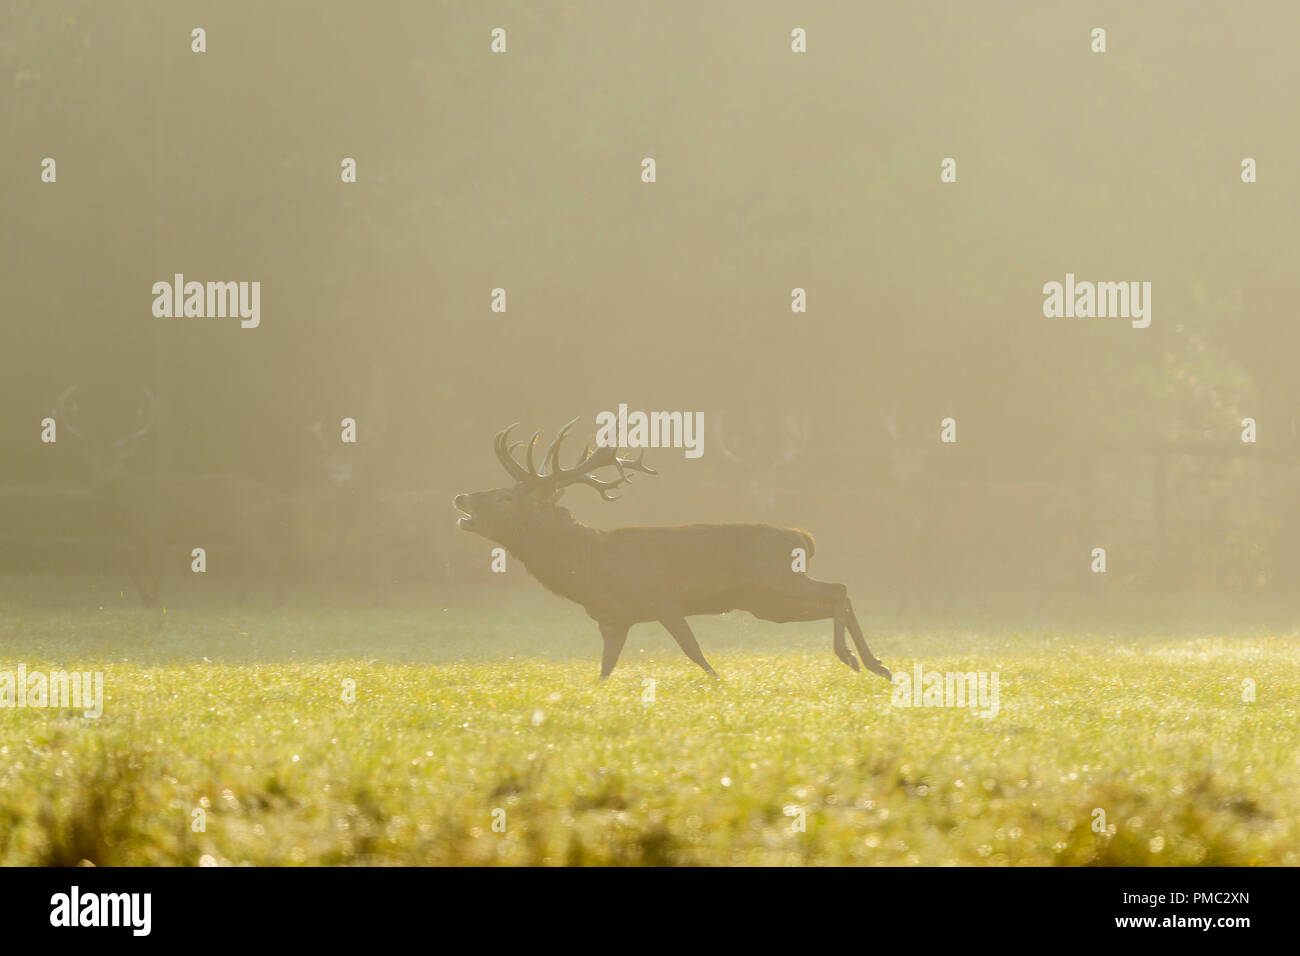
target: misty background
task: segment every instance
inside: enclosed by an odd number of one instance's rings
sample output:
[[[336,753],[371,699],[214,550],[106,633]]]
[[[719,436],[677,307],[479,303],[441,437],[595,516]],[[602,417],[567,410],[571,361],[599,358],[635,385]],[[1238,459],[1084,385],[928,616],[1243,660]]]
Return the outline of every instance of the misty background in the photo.
[[[54,577],[86,569],[118,582],[113,552],[140,523],[139,510],[107,508],[82,444],[61,431],[56,446],[40,442],[40,421],[76,382],[83,430],[108,437],[136,430],[146,389],[156,397],[156,425],[125,465],[130,476],[238,476],[274,489],[285,579],[368,589],[396,576],[439,593],[488,587],[488,542],[455,531],[451,494],[507,484],[490,442],[511,421],[524,437],[617,408],[706,412],[705,457],[693,462],[673,448],[646,452],[661,476],[641,478],[614,505],[579,487],[563,502],[592,525],[754,520],[809,528],[818,539],[813,575],[917,603],[952,594],[1079,591],[1292,593],[1300,576],[1300,462],[1296,242],[1300,8],[1290,3],[630,4],[577,3],[6,3],[0,10],[0,270],[0,560]],[[1079,280],[1152,282],[1151,328],[1116,319],[1045,319],[1041,286],[1073,272]],[[154,318],[152,284],[180,273],[192,281],[261,281],[261,321]],[[311,426],[334,438],[344,415],[358,419],[357,447],[322,446]],[[958,444],[938,445],[940,419],[956,419]],[[194,501],[222,525],[234,505]],[[1090,573],[1094,547],[1107,548],[1108,575]],[[508,53],[489,52],[492,28],[507,29]],[[1107,29],[1108,53],[1090,52],[1091,28]],[[1259,422],[1258,444],[1239,441],[1245,416]],[[1259,183],[1240,182],[1245,156],[1258,160]],[[943,158],[957,159],[958,182],[939,183]],[[357,159],[358,183],[339,181],[343,158]],[[808,53],[790,52],[792,28],[807,30]],[[40,181],[42,158],[57,160],[57,184]],[[207,53],[190,52],[192,28],[207,30]],[[642,158],[657,160],[657,183],[641,183]],[[808,313],[791,313],[793,288],[807,290]],[[489,310],[496,287],[507,290],[507,313]]]

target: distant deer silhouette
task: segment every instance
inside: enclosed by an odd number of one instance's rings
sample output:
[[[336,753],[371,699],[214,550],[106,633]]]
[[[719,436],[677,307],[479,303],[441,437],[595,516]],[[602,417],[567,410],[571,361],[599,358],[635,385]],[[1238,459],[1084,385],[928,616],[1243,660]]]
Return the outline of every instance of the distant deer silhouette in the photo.
[[[793,550],[802,547],[810,558],[815,546],[809,532],[763,524],[701,524],[597,530],[582,524],[557,503],[567,486],[581,483],[596,489],[604,500],[616,500],[611,490],[632,480],[630,472],[657,474],[642,459],[621,457],[617,448],[588,446],[575,466],[565,469],[559,465],[560,446],[578,418],[561,428],[538,467],[534,464],[541,431],[528,442],[509,443],[513,425],[496,435],[494,453],[514,482],[513,486],[455,496],[459,527],[503,545],[546,588],[581,605],[598,624],[604,641],[601,680],[614,670],[632,623],[660,621],[690,659],[716,678],[685,618],[743,608],[760,619],[781,622],[833,619],[835,655],[856,671],[860,663],[845,642],[846,627],[866,668],[888,680],[892,673],[870,652],[844,585],[817,581],[793,569]],[[526,445],[526,465],[514,458],[514,449]],[[600,479],[596,472],[614,467],[617,478]]]

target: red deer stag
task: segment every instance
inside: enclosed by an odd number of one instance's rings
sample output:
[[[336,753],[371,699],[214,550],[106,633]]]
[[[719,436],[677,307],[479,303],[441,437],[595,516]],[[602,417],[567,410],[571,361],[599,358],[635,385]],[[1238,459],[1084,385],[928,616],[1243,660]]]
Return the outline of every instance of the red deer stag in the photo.
[[[846,626],[867,669],[889,680],[892,673],[870,652],[844,585],[816,581],[792,569],[792,549],[804,548],[811,557],[814,541],[808,532],[762,524],[702,524],[596,530],[581,523],[557,503],[566,486],[582,483],[597,490],[605,501],[617,499],[612,490],[632,479],[628,471],[657,474],[643,463],[644,452],[636,458],[620,457],[616,448],[587,446],[577,464],[566,470],[559,465],[560,445],[578,418],[563,427],[546,451],[540,468],[534,466],[540,431],[529,442],[509,442],[512,425],[495,436],[495,454],[515,483],[512,487],[455,496],[454,505],[462,513],[457,525],[502,545],[546,588],[581,605],[598,624],[604,641],[601,680],[614,670],[632,623],[660,621],[690,659],[716,678],[685,618],[743,608],[760,619],[782,622],[834,619],[834,652],[848,666],[859,671],[859,661],[845,643]],[[612,466],[619,477],[601,480],[595,473]],[[526,467],[515,458],[514,449],[526,444]]]

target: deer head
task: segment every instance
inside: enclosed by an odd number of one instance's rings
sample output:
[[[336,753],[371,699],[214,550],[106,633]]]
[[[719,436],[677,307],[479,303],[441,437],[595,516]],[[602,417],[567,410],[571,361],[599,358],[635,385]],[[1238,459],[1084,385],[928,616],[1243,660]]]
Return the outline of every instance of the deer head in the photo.
[[[510,442],[510,434],[517,423],[498,433],[494,441],[494,450],[499,461],[515,483],[511,486],[455,496],[454,504],[460,513],[458,527],[500,543],[508,543],[565,512],[557,504],[566,487],[579,483],[596,489],[605,501],[617,500],[612,490],[631,481],[631,471],[654,475],[656,471],[643,464],[644,450],[636,459],[620,457],[616,448],[586,446],[579,461],[571,468],[563,468],[558,461],[562,442],[579,419],[575,418],[561,429],[543,456],[539,467],[536,463],[536,451],[541,440],[541,431],[536,432],[529,442]],[[617,469],[617,478],[598,478],[596,472],[609,467]],[[515,458],[514,450],[522,445],[526,448],[524,464]]]
[[[125,463],[141,446],[145,437],[151,432],[155,424],[157,403],[152,393],[147,389],[143,390],[143,400],[136,410],[133,431],[118,437],[110,437],[85,431],[80,419],[82,414],[81,399],[82,393],[80,384],[73,384],[57,398],[53,415],[59,426],[76,438],[90,462],[94,478],[101,482],[119,477],[125,473]]]

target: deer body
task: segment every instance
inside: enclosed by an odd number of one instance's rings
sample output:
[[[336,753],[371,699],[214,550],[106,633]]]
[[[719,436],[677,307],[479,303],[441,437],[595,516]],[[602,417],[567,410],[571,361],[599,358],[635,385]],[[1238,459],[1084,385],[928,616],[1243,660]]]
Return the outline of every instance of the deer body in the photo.
[[[664,527],[625,527],[603,532],[575,521],[565,509],[556,508],[557,516],[507,547],[543,586],[584,606],[595,620],[625,620],[630,623],[658,620],[664,603],[676,603],[685,615],[716,614],[761,603],[763,594],[791,575],[791,552],[796,546],[811,550],[811,537],[803,532],[760,524],[699,524]]]
[[[843,585],[816,581],[794,568],[794,548],[813,554],[813,539],[807,532],[761,524],[702,524],[597,530],[583,524],[555,503],[566,485],[580,483],[595,487],[607,501],[611,489],[630,480],[627,470],[655,474],[638,459],[619,458],[615,448],[588,449],[575,467],[562,470],[557,463],[559,445],[574,422],[568,423],[553,443],[540,470],[532,466],[538,434],[529,446],[527,469],[514,459],[506,430],[497,436],[497,455],[517,483],[514,487],[456,496],[454,503],[462,513],[458,526],[504,545],[546,588],[583,606],[599,626],[604,642],[601,677],[606,678],[616,664],[631,624],[659,620],[690,659],[716,677],[684,618],[742,608],[762,619],[780,622],[831,619],[835,622],[834,650],[843,662],[857,671],[858,661],[843,639],[847,628],[866,667],[889,680],[890,672],[869,650]],[[617,467],[620,478],[608,482],[593,475],[603,467]]]

